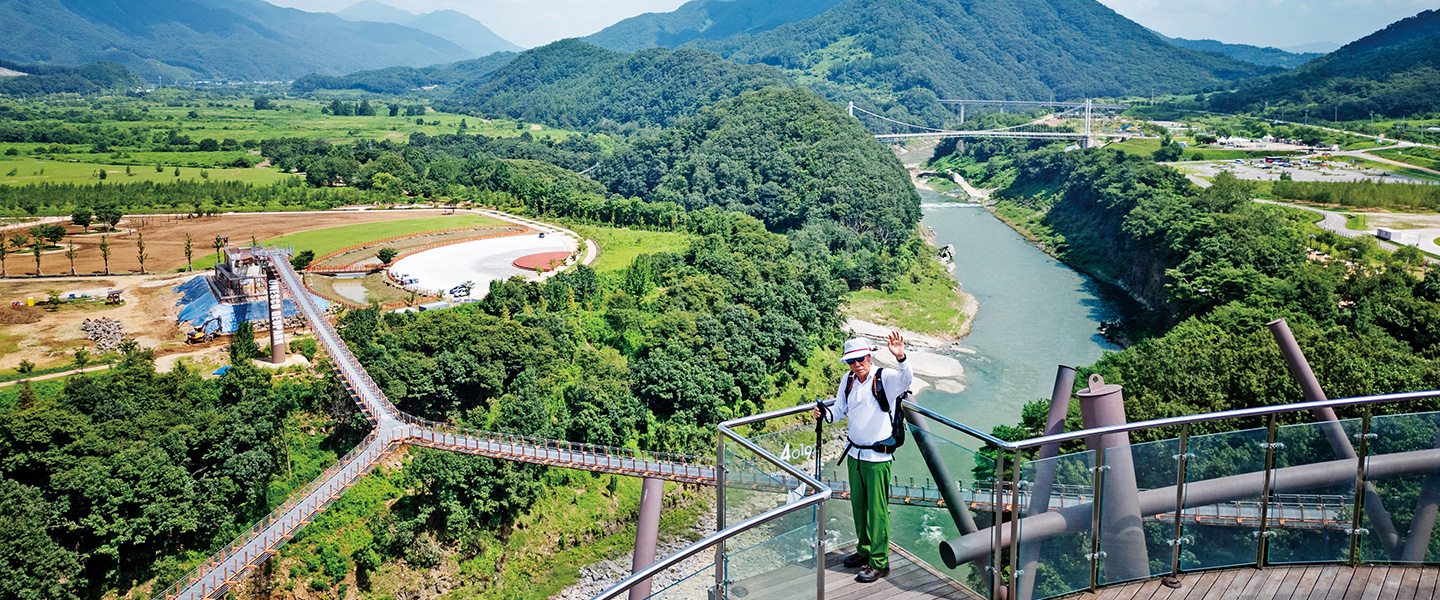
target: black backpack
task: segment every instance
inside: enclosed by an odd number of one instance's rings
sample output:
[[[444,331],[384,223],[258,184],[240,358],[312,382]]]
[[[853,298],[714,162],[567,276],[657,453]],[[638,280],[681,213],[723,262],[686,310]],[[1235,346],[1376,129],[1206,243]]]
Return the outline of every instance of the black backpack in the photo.
[[[884,454],[892,454],[906,442],[906,428],[902,415],[904,410],[897,405],[893,413],[883,385],[883,368],[878,368],[872,376],[872,393],[882,411],[890,415],[892,433],[890,437],[875,444],[869,445],[859,445],[850,440],[839,462],[843,462],[846,457],[850,447],[872,450]],[[848,398],[852,390],[854,382],[854,374],[846,374],[845,397]],[[897,398],[897,404],[902,402],[911,392],[907,390]]]

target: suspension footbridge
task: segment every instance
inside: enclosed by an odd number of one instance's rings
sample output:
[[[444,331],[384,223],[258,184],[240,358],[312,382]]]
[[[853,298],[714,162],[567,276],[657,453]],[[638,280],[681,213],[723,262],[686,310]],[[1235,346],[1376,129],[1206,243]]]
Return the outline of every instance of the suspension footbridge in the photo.
[[[1125,137],[1129,135],[1104,129],[1096,126],[1097,121],[1103,121],[1103,115],[1128,109],[1127,105],[1098,103],[1088,100],[1080,102],[977,100],[945,99],[937,101],[943,104],[959,105],[960,124],[965,124],[965,107],[970,105],[1028,108],[1053,108],[1057,111],[1023,124],[1000,128],[982,129],[942,129],[903,121],[856,106],[853,101],[848,104],[848,115],[869,118],[910,130],[906,132],[875,134],[876,139],[887,140],[958,138],[1074,139],[1087,143],[1096,139]],[[1078,131],[1060,123],[1072,118],[1082,121]]]

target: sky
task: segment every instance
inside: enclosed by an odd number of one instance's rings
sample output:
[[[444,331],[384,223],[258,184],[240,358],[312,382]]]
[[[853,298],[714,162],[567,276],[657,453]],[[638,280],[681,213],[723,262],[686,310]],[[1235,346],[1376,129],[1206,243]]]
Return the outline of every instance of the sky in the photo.
[[[1169,36],[1287,48],[1316,42],[1349,43],[1404,17],[1435,7],[1435,0],[1099,0],[1120,14]],[[388,4],[417,14],[447,8],[468,13],[508,40],[529,48],[567,37],[578,37],[590,34],[625,18],[647,12],[666,12],[680,6],[685,0],[382,0]],[[268,0],[274,4],[318,12],[339,10],[359,0]]]

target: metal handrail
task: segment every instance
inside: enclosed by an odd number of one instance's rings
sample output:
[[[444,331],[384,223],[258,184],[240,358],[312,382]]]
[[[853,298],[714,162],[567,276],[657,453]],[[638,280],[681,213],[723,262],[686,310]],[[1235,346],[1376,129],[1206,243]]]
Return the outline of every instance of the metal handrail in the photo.
[[[734,432],[732,428],[758,423],[768,420],[807,412],[814,408],[815,404],[806,403],[795,406],[727,421],[717,424],[717,433],[720,440],[729,439],[778,467],[813,490],[811,494],[718,531],[635,573],[596,596],[591,600],[610,600],[649,580],[654,576],[705,550],[718,547],[730,538],[788,514],[813,506],[822,511],[817,519],[817,540],[825,539],[825,524],[823,518],[824,502],[832,498],[833,490],[816,477],[782,460],[752,441]],[[818,569],[823,569],[823,543],[816,543]],[[716,454],[717,478],[724,469],[723,455]],[[817,572],[818,600],[823,600],[823,580]],[[718,488],[723,488],[723,481],[717,481]],[[723,495],[719,509],[723,512]],[[716,568],[720,568],[718,556]]]
[[[1440,398],[1440,390],[1422,391],[1386,394],[1256,407],[1173,417],[1079,430],[1013,442],[1005,441],[917,405],[908,400],[904,402],[904,407],[959,431],[1006,450],[1018,450],[1118,433],[1126,433],[1139,430],[1240,418],[1260,417],[1325,408],[1352,407],[1391,402]]]

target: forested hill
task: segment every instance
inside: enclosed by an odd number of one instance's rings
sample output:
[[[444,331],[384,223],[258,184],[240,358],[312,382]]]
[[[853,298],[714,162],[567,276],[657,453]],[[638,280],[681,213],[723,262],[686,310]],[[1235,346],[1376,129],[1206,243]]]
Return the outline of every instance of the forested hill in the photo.
[[[1259,80],[1231,94],[1218,94],[1210,98],[1211,105],[1221,110],[1234,111],[1259,108],[1266,102],[1271,109],[1279,105],[1282,110],[1311,110],[1341,120],[1367,119],[1371,112],[1393,118],[1440,110],[1440,11],[1430,10],[1401,21],[1293,70]]]
[[[1302,53],[1294,53],[1272,47],[1262,47],[1244,44],[1231,44],[1209,39],[1196,40],[1164,37],[1174,45],[1198,51],[1219,53],[1238,60],[1264,66],[1280,67],[1287,69],[1293,68],[1324,55],[1312,52]]]
[[[755,35],[739,35],[723,41],[691,42],[740,62],[770,64],[801,73],[809,79],[827,82],[871,96],[918,90],[911,102],[923,104],[930,93],[949,98],[1024,99],[1071,98],[1188,90],[1267,72],[1271,70],[1222,56],[1178,48],[1094,0],[850,0],[818,16]]]
[[[696,39],[722,40],[738,34],[763,32],[788,23],[804,20],[818,15],[840,3],[844,0],[692,0],[670,13],[647,13],[626,19],[583,39],[590,43],[616,51],[628,52],[655,47],[674,48]]]
[[[595,178],[617,193],[659,202],[673,202],[693,211],[713,206],[753,215],[774,231],[788,232],[819,221],[835,222],[880,245],[893,247],[908,240],[919,219],[919,198],[904,169],[885,146],[875,143],[869,132],[842,110],[808,90],[771,88],[747,93],[706,108],[653,139],[641,139],[606,158]]]
[[[419,88],[438,86],[445,92],[462,93],[480,85],[485,78],[514,59],[518,54],[511,52],[496,52],[482,58],[448,64],[425,67],[395,67],[357,72],[346,75],[330,75],[310,74],[295,80],[291,85],[294,90],[302,93],[320,89],[353,89],[385,94],[403,94]]]
[[[0,77],[0,93],[16,96],[31,96],[54,93],[68,93],[91,94],[104,91],[122,92],[135,90],[143,85],[141,81],[121,65],[109,62],[99,62],[73,67],[42,65],[24,65],[0,60],[0,68],[26,74],[22,76]]]
[[[310,73],[336,74],[399,65],[422,66],[475,58],[469,51],[439,37],[400,25],[368,22],[351,22],[329,14],[319,14],[275,6],[260,0],[127,0],[124,4],[107,0],[0,0],[0,22],[5,23],[4,44],[0,44],[0,58],[17,62],[70,65],[106,60],[120,63],[152,83],[162,76],[169,82],[191,79],[230,80],[288,80]]]
[[[651,49],[629,54],[614,52],[570,38],[525,52],[494,73],[473,93],[455,99],[460,109],[548,124],[559,127],[612,129],[667,126],[682,116],[693,114],[698,108],[747,91],[773,85],[789,85],[785,75],[769,66],[737,64],[705,51],[690,49],[677,50]]]

